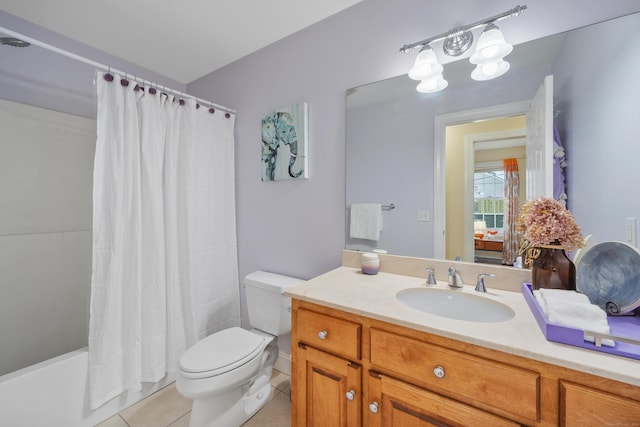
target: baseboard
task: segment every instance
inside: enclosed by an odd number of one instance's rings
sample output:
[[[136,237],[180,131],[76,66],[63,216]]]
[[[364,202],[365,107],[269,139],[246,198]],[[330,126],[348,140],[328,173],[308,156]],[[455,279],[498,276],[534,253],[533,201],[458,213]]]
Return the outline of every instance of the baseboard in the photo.
[[[280,350],[278,359],[276,361],[274,368],[275,369],[287,375],[290,375],[290,370],[291,372],[290,365],[290,355],[281,351]]]

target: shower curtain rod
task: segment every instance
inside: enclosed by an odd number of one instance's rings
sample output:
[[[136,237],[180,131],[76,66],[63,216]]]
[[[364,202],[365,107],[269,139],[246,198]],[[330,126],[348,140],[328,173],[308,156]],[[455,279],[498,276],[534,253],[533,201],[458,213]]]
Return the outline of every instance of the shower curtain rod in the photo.
[[[124,72],[76,54],[41,41],[0,26],[0,32],[12,37],[18,38],[29,43],[80,62],[87,64],[104,71],[111,72],[121,75],[126,78],[130,78],[144,84],[150,85],[162,90],[185,98],[192,99],[198,102],[232,114],[236,114],[235,110],[214,103],[164,86],[138,77],[129,73]]]

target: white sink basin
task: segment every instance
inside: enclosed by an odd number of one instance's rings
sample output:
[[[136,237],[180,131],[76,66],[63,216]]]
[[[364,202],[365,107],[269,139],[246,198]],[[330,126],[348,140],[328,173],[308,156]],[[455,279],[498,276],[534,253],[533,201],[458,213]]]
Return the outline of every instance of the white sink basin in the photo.
[[[396,298],[405,305],[423,312],[453,319],[477,322],[499,322],[508,320],[514,317],[515,313],[510,307],[482,296],[470,294],[459,290],[454,290],[427,288],[412,288],[400,291],[396,294]]]

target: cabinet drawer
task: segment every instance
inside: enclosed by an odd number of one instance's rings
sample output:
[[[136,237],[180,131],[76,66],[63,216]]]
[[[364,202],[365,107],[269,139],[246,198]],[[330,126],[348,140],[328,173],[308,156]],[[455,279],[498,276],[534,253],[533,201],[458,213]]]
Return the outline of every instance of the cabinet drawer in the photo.
[[[481,403],[513,415],[535,421],[539,420],[539,373],[469,355],[384,331],[371,328],[371,360],[372,368],[398,377],[419,386],[427,388],[433,391],[472,403]]]
[[[361,358],[360,349],[361,325],[357,323],[303,309],[297,310],[297,339],[316,348],[328,351],[334,354],[340,355],[352,360],[358,360]]]
[[[637,425],[640,421],[640,402],[613,395],[602,391],[579,385],[561,381],[560,386],[560,425],[565,427],[602,426],[606,425],[619,426],[630,426]]]

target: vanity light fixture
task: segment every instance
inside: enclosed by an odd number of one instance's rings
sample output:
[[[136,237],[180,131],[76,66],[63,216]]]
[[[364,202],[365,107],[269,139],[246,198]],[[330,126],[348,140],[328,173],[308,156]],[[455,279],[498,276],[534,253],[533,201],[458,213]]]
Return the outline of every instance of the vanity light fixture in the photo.
[[[471,74],[472,79],[481,81],[498,77],[507,72],[510,67],[509,63],[502,58],[506,57],[513,49],[512,45],[506,43],[504,36],[497,26],[493,23],[489,23],[479,37],[475,53],[469,59],[472,64],[476,64],[476,67]]]
[[[449,56],[460,56],[473,45],[473,30],[481,27],[485,27],[479,38],[475,52],[470,58],[470,62],[477,65],[470,76],[475,80],[488,80],[499,76],[507,72],[510,66],[503,58],[511,52],[514,47],[506,42],[504,36],[494,23],[507,18],[517,16],[527,9],[527,5],[519,5],[514,8],[502,13],[424,40],[403,46],[399,50],[405,53],[415,48],[421,48],[413,66],[408,74],[410,78],[421,81],[416,88],[419,92],[427,93],[436,92],[445,88],[449,85],[442,75],[443,66],[439,62],[431,46],[432,43],[442,41],[443,52]]]

